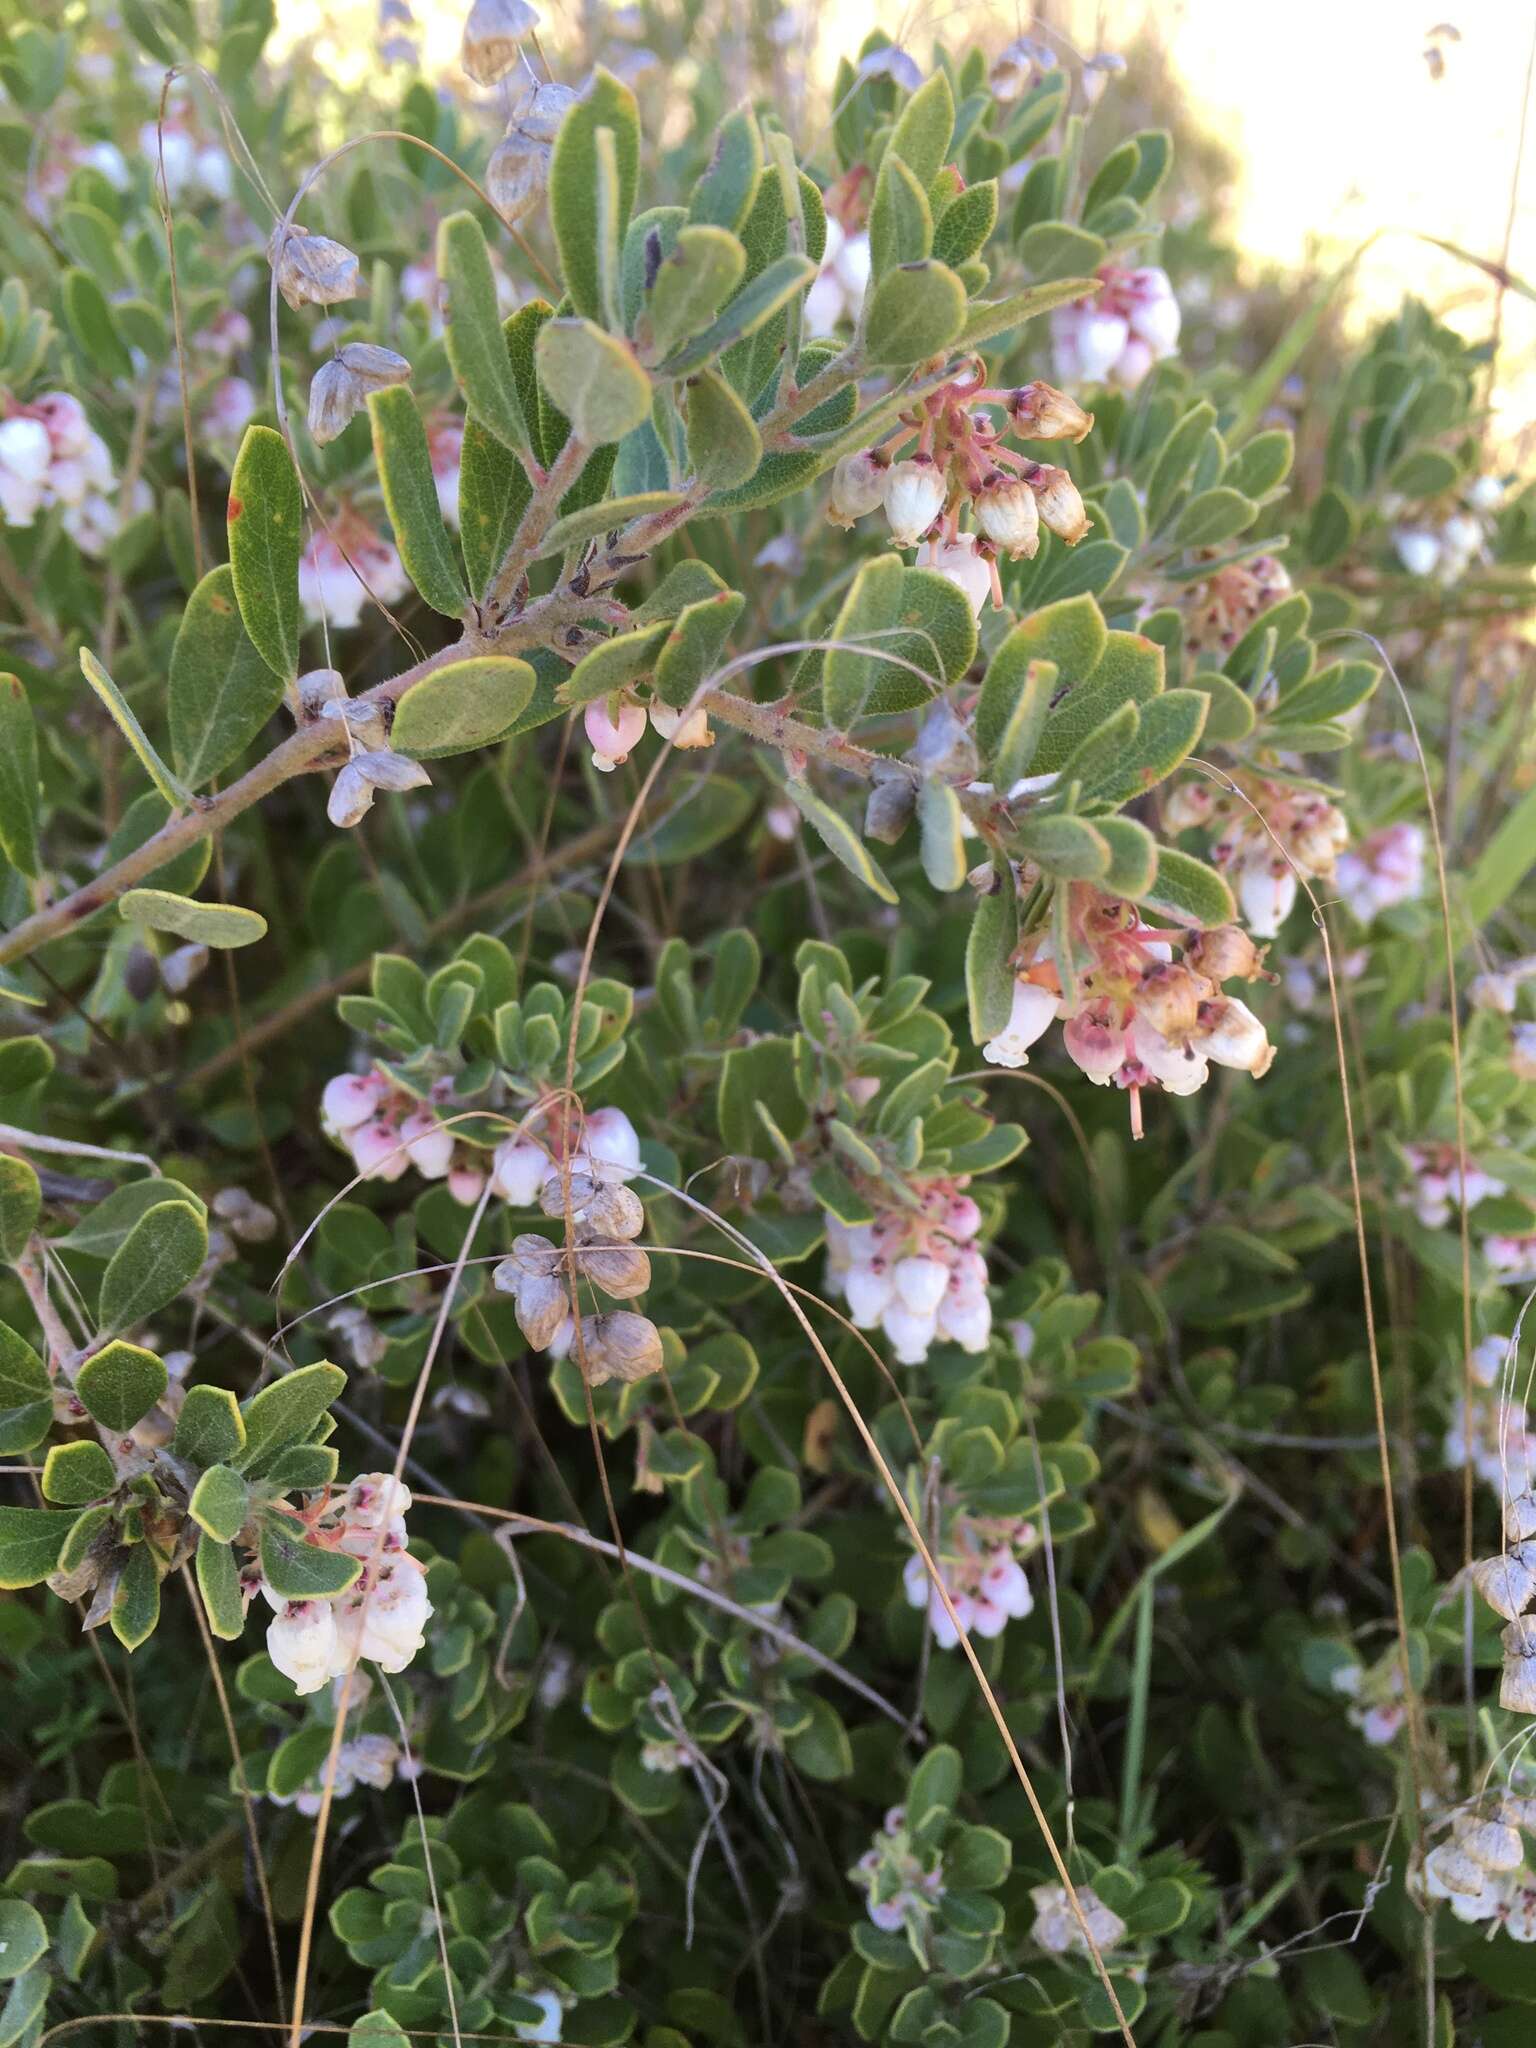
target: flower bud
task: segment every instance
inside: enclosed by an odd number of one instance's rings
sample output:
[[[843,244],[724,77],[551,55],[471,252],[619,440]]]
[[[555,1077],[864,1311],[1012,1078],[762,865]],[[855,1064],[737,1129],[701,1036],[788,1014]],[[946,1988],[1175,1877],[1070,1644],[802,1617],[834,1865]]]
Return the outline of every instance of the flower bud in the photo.
[[[517,129],[510,129],[492,152],[486,167],[485,188],[498,212],[511,224],[521,220],[537,206],[547,187],[552,154],[551,145],[532,140]]]
[[[605,773],[624,762],[645,731],[646,714],[638,704],[622,699],[616,701],[616,708],[610,709],[616,700],[598,699],[587,705],[584,714],[584,728],[593,749],[592,759],[594,767]]]
[[[1041,379],[1013,391],[1008,408],[1013,430],[1021,439],[1046,440],[1065,439],[1080,443],[1093,428],[1094,415],[1086,411],[1070,396]]]
[[[1197,973],[1218,984],[1230,979],[1252,981],[1263,977],[1264,971],[1262,964],[1265,949],[1256,946],[1247,933],[1237,926],[1227,925],[1200,932],[1193,937],[1185,949],[1185,963]]]
[[[1131,998],[1135,1009],[1156,1030],[1166,1037],[1182,1038],[1195,1028],[1202,990],[1196,977],[1185,965],[1157,963],[1146,968]]]
[[[894,844],[900,839],[916,810],[916,782],[890,764],[890,772],[876,775],[867,801],[864,825],[865,836],[886,844]]]
[[[1026,481],[1037,496],[1039,516],[1042,523],[1068,545],[1074,545],[1090,531],[1092,522],[1087,519],[1081,497],[1069,474],[1058,466],[1039,464],[1026,471]]]
[[[461,55],[462,68],[475,83],[490,86],[505,76],[517,62],[521,43],[538,25],[540,15],[524,0],[475,0],[464,27]]]
[[[839,460],[834,469],[832,489],[827,509],[828,523],[846,528],[862,517],[877,510],[885,501],[890,471],[868,449],[846,455]]]
[[[897,546],[914,546],[942,512],[946,494],[944,476],[931,456],[917,456],[898,462],[888,471],[884,502],[886,515]]]
[[[618,1299],[627,1299],[643,1293],[651,1284],[651,1269],[648,1255],[629,1244],[596,1239],[587,1241],[577,1252],[575,1262],[579,1273],[604,1292]]]
[[[319,448],[337,440],[360,408],[363,394],[356,379],[339,358],[333,358],[322,365],[312,380],[307,409],[307,426],[311,438]]]
[[[543,1146],[525,1138],[505,1140],[493,1153],[493,1190],[514,1208],[528,1208],[534,1205],[549,1173],[549,1156]]]
[[[1247,1006],[1238,999],[1224,996],[1200,1003],[1195,1043],[1202,1057],[1226,1067],[1248,1072],[1255,1078],[1261,1078],[1273,1064],[1276,1048],[1269,1041],[1262,1023]]]
[[[629,1384],[659,1372],[663,1363],[663,1349],[659,1331],[649,1318],[634,1312],[620,1310],[582,1318],[578,1357],[584,1357],[586,1375],[593,1386],[616,1379]]]
[[[331,305],[361,296],[360,262],[357,256],[343,245],[327,237],[311,234],[297,224],[279,224],[268,243],[267,256],[276,274],[279,289],[287,304],[296,310],[306,304]]]
[[[351,375],[363,393],[387,388],[408,382],[411,374],[411,365],[403,355],[379,345],[365,342],[350,342],[338,349],[337,359]]]
[[[651,725],[662,739],[671,739],[677,749],[697,749],[714,745],[714,735],[709,725],[707,712],[702,706],[686,712],[653,698],[648,707]]]
[[[1014,559],[1032,557],[1038,552],[1040,515],[1038,501],[1029,486],[1020,479],[994,472],[974,498],[974,510],[977,524],[983,534]]]

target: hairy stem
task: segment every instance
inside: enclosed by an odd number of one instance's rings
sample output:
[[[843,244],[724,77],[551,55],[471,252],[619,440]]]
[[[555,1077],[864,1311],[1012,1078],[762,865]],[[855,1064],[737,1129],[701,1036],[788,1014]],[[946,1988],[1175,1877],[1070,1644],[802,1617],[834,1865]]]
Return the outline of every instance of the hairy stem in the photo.
[[[540,484],[535,487],[507,552],[485,596],[483,610],[494,619],[511,603],[518,583],[536,557],[540,545],[558,515],[560,503],[579,476],[592,450],[571,432]]]

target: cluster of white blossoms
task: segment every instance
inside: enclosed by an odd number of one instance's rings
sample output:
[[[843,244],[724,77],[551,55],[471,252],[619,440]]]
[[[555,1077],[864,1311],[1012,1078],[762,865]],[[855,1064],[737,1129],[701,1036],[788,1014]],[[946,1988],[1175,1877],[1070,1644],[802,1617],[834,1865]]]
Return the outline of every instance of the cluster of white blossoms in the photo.
[[[993,1326],[985,1255],[974,1242],[982,1221],[980,1209],[966,1192],[965,1178],[939,1177],[912,1181],[904,1206],[881,1206],[870,1224],[846,1225],[828,1212],[824,1214],[827,1237],[826,1286],[846,1300],[855,1327],[883,1330],[900,1364],[920,1365],[934,1342],[953,1343],[970,1354],[984,1351]]]
[[[412,587],[397,550],[352,506],[344,506],[331,516],[328,527],[315,530],[301,552],[298,576],[299,597],[306,619],[313,625],[327,624],[332,631],[356,627],[368,598],[389,606],[400,602]]]
[[[1528,1232],[1503,1232],[1491,1234],[1483,1240],[1482,1251],[1491,1271],[1496,1279],[1507,1285],[1527,1285],[1536,1280],[1536,1228]]]
[[[301,1694],[315,1692],[365,1658],[391,1674],[405,1669],[420,1649],[432,1610],[422,1566],[408,1554],[405,1518],[411,1503],[410,1491],[386,1474],[373,1472],[356,1478],[340,1501],[302,1519],[309,1542],[363,1560],[362,1573],[345,1593],[329,1599],[286,1600],[255,1573],[246,1580],[246,1599],[258,1588],[274,1612],[266,1637],[268,1655]]]
[[[366,1734],[344,1741],[338,1751],[334,1768],[333,1797],[347,1798],[359,1785],[375,1791],[388,1791],[397,1777],[408,1781],[419,1775],[420,1765],[403,1750],[394,1738],[380,1734]],[[300,1814],[311,1817],[318,1813],[322,1799],[322,1783],[325,1765],[295,1793],[278,1794],[268,1790],[264,1796],[274,1805],[294,1807]]]
[[[1400,1655],[1394,1647],[1369,1668],[1356,1660],[1339,1664],[1331,1674],[1331,1688],[1349,1699],[1348,1720],[1372,1746],[1384,1746],[1394,1739],[1406,1723],[1406,1710],[1402,1698],[1404,1687]]]
[[[1413,1208],[1419,1221],[1429,1228],[1445,1228],[1459,1211],[1464,1201],[1469,1210],[1485,1199],[1505,1194],[1505,1185],[1469,1159],[1460,1158],[1453,1143],[1412,1143],[1403,1148],[1413,1178],[1399,1193],[1399,1203]]]
[[[897,1805],[886,1812],[881,1830],[849,1875],[853,1883],[865,1891],[867,1915],[876,1927],[888,1932],[908,1931],[921,1954],[924,1932],[944,1894],[942,1857],[937,1849],[918,1847],[906,1827],[906,1808]]]
[[[1069,911],[1077,969],[1077,997],[1069,1008],[1059,978],[1050,934],[1027,942],[1017,964],[1012,1011],[1006,1027],[981,1048],[988,1062],[1015,1069],[1028,1063],[1028,1052],[1058,1017],[1064,1019],[1063,1046],[1076,1065],[1098,1086],[1112,1083],[1130,1094],[1133,1133],[1141,1135],[1141,1090],[1152,1088],[1187,1096],[1206,1084],[1212,1063],[1263,1077],[1275,1055],[1262,1023],[1242,1001],[1223,992],[1224,981],[1266,979],[1261,950],[1236,925],[1195,932],[1145,925],[1136,907],[1083,884],[1072,884]]]
[[[928,1544],[957,1617],[966,1632],[992,1639],[1002,1633],[1010,1619],[1022,1619],[1032,1612],[1034,1601],[1022,1560],[1038,1546],[1034,1526],[1024,1518],[974,1514],[955,1504],[941,1508],[941,1527]],[[914,1552],[903,1568],[903,1590],[909,1606],[926,1609],[935,1642],[944,1650],[956,1648],[960,1635],[920,1555]]]
[[[1094,420],[1068,395],[1040,381],[1012,389],[989,389],[980,360],[973,358],[961,374],[919,400],[884,442],[841,458],[834,470],[827,518],[843,528],[882,509],[897,547],[917,549],[916,566],[934,570],[959,587],[978,616],[989,598],[999,609],[1004,605],[997,559],[1035,556],[1042,526],[1073,546],[1091,529],[1080,494],[1065,468],[1035,461],[1003,444],[1009,433],[1024,441],[1083,440]],[[962,530],[959,520],[969,507],[976,530]]]
[[[395,1088],[377,1069],[334,1076],[326,1085],[321,1097],[321,1122],[325,1134],[349,1152],[361,1178],[396,1181],[412,1167],[426,1180],[446,1179],[450,1193],[467,1207],[478,1200],[486,1182],[482,1153],[457,1141],[451,1128],[442,1122],[432,1105]]]
[[[31,527],[39,512],[58,506],[62,527],[84,554],[100,556],[119,531],[125,517],[149,508],[153,499],[142,478],[125,505],[107,444],[90,426],[81,402],[66,392],[50,392],[23,406],[4,399],[4,416],[0,420],[0,520],[14,529]]]
[[[1181,327],[1181,312],[1166,273],[1155,266],[1131,269],[1109,264],[1100,267],[1098,293],[1055,309],[1050,319],[1057,374],[1070,383],[1107,384],[1128,392],[1138,389],[1157,361],[1176,353]]]
[[[1392,531],[1393,546],[1402,565],[1412,576],[1433,578],[1446,585],[1454,584],[1476,563],[1489,561],[1489,523],[1504,501],[1505,488],[1495,476],[1481,476],[1463,488],[1457,506],[1441,518],[1400,524]],[[1389,500],[1383,508],[1392,516]]]
[[[1283,564],[1275,557],[1261,554],[1239,563],[1228,563],[1202,581],[1184,587],[1174,599],[1185,620],[1185,649],[1193,657],[1209,655],[1219,658],[1229,655],[1257,619],[1292,592],[1291,579]]]
[[[1420,1870],[1410,1870],[1409,1889],[1423,1901],[1447,1900],[1456,1919],[1472,1924],[1491,1923],[1490,1932],[1502,1930],[1518,1943],[1536,1943],[1536,1872],[1527,1864],[1522,1831],[1536,1834],[1536,1797],[1510,1788],[1495,1795],[1491,1802],[1466,1802],[1450,1814],[1450,1836],[1429,1852]]]
[[[1398,822],[1369,835],[1357,848],[1348,848],[1339,854],[1335,867],[1335,882],[1340,897],[1357,921],[1366,925],[1386,910],[1417,899],[1423,894],[1426,844],[1423,827],[1411,822]]]
[[[1029,1935],[1033,1942],[1053,1955],[1073,1952],[1090,1953],[1090,1945],[1064,1885],[1046,1884],[1032,1888],[1030,1895],[1036,1916]],[[1093,1945],[1100,1951],[1111,1951],[1123,1941],[1127,1932],[1126,1923],[1099,1899],[1091,1886],[1076,1885],[1077,1899]]]
[[[1456,1470],[1470,1465],[1478,1477],[1496,1490],[1501,1502],[1514,1502],[1530,1492],[1536,1472],[1536,1445],[1523,1404],[1511,1395],[1505,1381],[1512,1379],[1512,1350],[1510,1338],[1495,1334],[1483,1338],[1470,1353],[1472,1388],[1470,1407],[1464,1397],[1458,1397],[1454,1418],[1443,1442],[1445,1464]]]
[[[1230,875],[1248,929],[1257,937],[1274,938],[1295,904],[1299,879],[1335,881],[1337,860],[1350,841],[1347,821],[1336,805],[1318,793],[1268,779],[1238,778],[1245,786],[1241,795],[1196,780],[1180,784],[1163,803],[1163,823],[1170,834],[1203,827],[1217,834],[1209,850],[1212,864]]]

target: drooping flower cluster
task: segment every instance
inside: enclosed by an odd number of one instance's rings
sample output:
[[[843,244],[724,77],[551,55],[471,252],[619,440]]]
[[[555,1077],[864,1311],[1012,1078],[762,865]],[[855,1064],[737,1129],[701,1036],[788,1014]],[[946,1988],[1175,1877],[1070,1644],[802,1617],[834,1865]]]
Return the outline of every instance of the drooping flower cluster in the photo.
[[[450,1193],[464,1205],[473,1204],[481,1195],[486,1176],[481,1153],[457,1140],[451,1128],[444,1125],[431,1105],[398,1089],[376,1068],[365,1073],[337,1075],[327,1083],[321,1098],[322,1129],[349,1153],[361,1177],[395,1182],[411,1167],[428,1180],[446,1179]]]
[[[1230,563],[1214,571],[1206,580],[1183,587],[1176,601],[1185,618],[1185,648],[1192,656],[1226,657],[1262,614],[1291,593],[1292,583],[1284,564],[1272,556],[1260,555],[1239,563]]]
[[[591,763],[601,773],[610,773],[624,763],[645,733],[647,721],[662,740],[669,740],[679,749],[707,748],[715,744],[706,709],[699,707],[686,711],[675,708],[654,696],[644,705],[627,689],[588,703],[584,713],[584,730],[592,748]]]
[[[298,575],[300,603],[309,623],[340,630],[357,626],[365,603],[369,598],[390,606],[403,600],[411,586],[398,553],[354,507],[343,506],[332,517],[328,528],[315,531],[301,553]]]
[[[1033,557],[1042,525],[1072,546],[1090,530],[1080,494],[1065,469],[1033,460],[1003,444],[1008,433],[1024,441],[1081,440],[1092,428],[1093,418],[1064,393],[1041,381],[1013,389],[990,389],[980,360],[973,360],[962,374],[920,399],[883,443],[841,458],[834,471],[827,517],[844,528],[883,508],[896,546],[917,548],[916,566],[933,569],[960,587],[978,616],[989,596],[998,607],[1003,602],[997,557]],[[969,505],[977,530],[962,530],[959,519]],[[1001,409],[1003,426],[991,416]]]
[[[1046,1884],[1032,1888],[1030,1895],[1036,1914],[1029,1938],[1053,1955],[1073,1952],[1090,1953],[1089,1944],[1064,1885]],[[1102,1952],[1115,1948],[1127,1935],[1126,1923],[1099,1899],[1090,1886],[1076,1885],[1077,1899],[1092,1942]]]
[[[1033,1597],[1022,1561],[1038,1546],[1035,1527],[1023,1518],[974,1514],[953,1498],[940,1500],[936,1531],[924,1533],[954,1610],[966,1632],[990,1639],[1002,1633],[1009,1620],[1027,1617],[1033,1609]],[[944,1650],[955,1648],[960,1636],[920,1554],[914,1552],[903,1568],[903,1590],[909,1606],[926,1608],[935,1643]]]
[[[332,1599],[286,1600],[255,1573],[247,1584],[247,1597],[258,1588],[275,1614],[267,1629],[267,1651],[272,1661],[304,1695],[345,1674],[354,1661],[365,1658],[391,1674],[405,1669],[421,1647],[432,1610],[422,1566],[408,1554],[405,1518],[411,1503],[410,1491],[386,1474],[372,1473],[356,1478],[339,1501],[323,1500],[315,1510],[298,1516],[310,1544],[363,1560],[363,1570],[346,1592]]]
[[[1171,834],[1202,826],[1216,834],[1208,852],[1214,865],[1230,875],[1246,923],[1255,937],[1274,938],[1295,903],[1299,879],[1334,881],[1338,857],[1349,843],[1349,827],[1340,809],[1321,793],[1268,779],[1237,777],[1242,795],[1194,780],[1177,786],[1163,805],[1164,825]]]
[[[1479,476],[1461,490],[1457,504],[1442,516],[1398,525],[1392,533],[1393,545],[1401,564],[1413,576],[1437,579],[1443,585],[1455,584],[1476,563],[1489,561],[1489,523],[1501,506],[1505,494],[1503,484],[1493,476]]]
[[[1412,822],[1398,822],[1371,835],[1356,848],[1348,848],[1338,855],[1334,878],[1341,898],[1359,923],[1368,924],[1382,912],[1422,896],[1424,884],[1425,834],[1422,827]]]
[[[860,1328],[883,1330],[900,1364],[922,1364],[934,1342],[952,1343],[971,1354],[986,1349],[992,1320],[985,1255],[974,1240],[982,1222],[980,1208],[965,1191],[967,1180],[941,1177],[911,1182],[905,1206],[880,1206],[872,1222],[849,1226],[827,1212],[826,1286],[846,1300],[852,1322]]]
[[[1261,950],[1235,925],[1193,932],[1147,926],[1133,904],[1105,896],[1087,884],[1072,884],[1069,911],[1077,969],[1075,1001],[1067,1004],[1050,935],[1025,941],[1017,965],[1012,1011],[1006,1027],[982,1047],[986,1060],[1013,1069],[1027,1064],[1029,1050],[1059,1016],[1064,1019],[1063,1042],[1070,1057],[1097,1086],[1112,1083],[1130,1093],[1133,1133],[1141,1135],[1140,1093],[1149,1086],[1185,1096],[1205,1085],[1212,1063],[1263,1076],[1275,1055],[1263,1025],[1243,1001],[1223,992],[1224,981],[1266,979]]]
[[[1444,1439],[1443,1454],[1447,1465],[1458,1470],[1470,1464],[1477,1476],[1496,1490],[1501,1504],[1517,1500],[1530,1491],[1536,1471],[1536,1438],[1532,1434],[1524,1405],[1514,1397],[1506,1383],[1512,1364],[1510,1339],[1497,1334],[1484,1337],[1470,1352],[1472,1387],[1470,1407],[1459,1397],[1452,1425]]]
[[[408,1781],[419,1773],[419,1767],[394,1738],[381,1734],[364,1734],[343,1742],[337,1754],[334,1770],[333,1796],[338,1799],[348,1797],[360,1785],[375,1791],[387,1791],[398,1776]],[[295,1793],[281,1794],[268,1790],[264,1795],[272,1804],[293,1807],[307,1818],[318,1813],[322,1798],[322,1781],[326,1771],[324,1766]]]
[[[853,1883],[865,1891],[867,1917],[884,1932],[906,1931],[919,1957],[926,1956],[926,1933],[944,1893],[943,1860],[938,1848],[920,1846],[906,1828],[906,1809],[897,1805],[888,1810],[871,1846],[848,1874]]]
[[[1490,1235],[1483,1241],[1482,1250],[1489,1267],[1497,1279],[1508,1285],[1526,1285],[1536,1280],[1536,1229],[1526,1232],[1501,1232]]]
[[[152,500],[141,479],[129,507],[118,498],[119,484],[106,443],[91,427],[81,403],[67,392],[50,392],[23,406],[4,398],[0,428],[0,518],[9,527],[30,528],[39,512],[58,505],[64,529],[86,555],[101,555],[119,530],[125,513],[146,509]]]
[[[1340,1663],[1333,1671],[1331,1681],[1333,1689],[1349,1698],[1348,1719],[1370,1745],[1380,1747],[1390,1743],[1406,1724],[1406,1709],[1403,1703],[1403,1672],[1400,1654],[1394,1647],[1369,1667],[1355,1661]]]
[[[1493,1923],[1490,1931],[1501,1929],[1518,1943],[1536,1942],[1536,1874],[1526,1862],[1522,1830],[1536,1833],[1536,1796],[1511,1788],[1498,1793],[1488,1802],[1465,1802],[1450,1814],[1451,1834],[1428,1853],[1420,1870],[1410,1872],[1410,1889],[1426,1901],[1447,1900],[1456,1919],[1470,1924]]]
[[[1130,269],[1108,263],[1099,269],[1100,288],[1096,295],[1057,308],[1050,319],[1057,374],[1069,382],[1109,384],[1128,392],[1136,390],[1158,361],[1176,352],[1181,326],[1180,310],[1167,274],[1156,266]]]
[[[1399,1194],[1399,1201],[1413,1208],[1420,1222],[1429,1228],[1446,1228],[1464,1203],[1470,1210],[1485,1199],[1504,1194],[1506,1185],[1469,1160],[1460,1163],[1454,1144],[1415,1143],[1403,1148],[1414,1178]]]

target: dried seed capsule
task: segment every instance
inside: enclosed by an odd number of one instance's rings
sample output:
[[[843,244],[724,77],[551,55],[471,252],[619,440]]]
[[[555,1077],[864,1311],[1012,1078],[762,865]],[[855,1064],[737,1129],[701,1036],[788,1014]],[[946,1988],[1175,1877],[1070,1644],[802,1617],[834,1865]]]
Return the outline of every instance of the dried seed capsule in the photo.
[[[1087,519],[1081,496],[1067,471],[1054,465],[1039,464],[1027,471],[1024,478],[1037,496],[1040,521],[1068,545],[1074,545],[1086,535],[1093,523]]]
[[[326,705],[333,702],[345,701],[345,685],[341,674],[334,669],[322,668],[307,673],[299,677],[297,685],[301,713],[305,719],[312,719],[321,715]]]
[[[1536,1497],[1529,1492],[1525,1492],[1506,1501],[1503,1512],[1506,1537],[1513,1543],[1523,1543],[1536,1538]]]
[[[630,1240],[639,1235],[645,1224],[645,1212],[641,1200],[628,1187],[615,1183],[597,1187],[586,1209],[586,1220],[590,1229],[610,1239]]]
[[[313,235],[297,224],[279,224],[268,244],[268,258],[277,276],[278,287],[288,305],[296,310],[306,304],[332,305],[361,295],[360,259],[343,245],[325,236]]]
[[[582,96],[577,90],[555,81],[538,81],[524,80],[523,88],[512,108],[509,120],[509,133],[515,132],[529,142],[552,145],[567,114]]]
[[[336,440],[349,424],[360,408],[363,394],[356,378],[339,358],[333,358],[322,365],[312,380],[307,409],[307,423],[309,434],[317,446],[323,447]]]
[[[570,1313],[570,1300],[566,1289],[559,1281],[552,1278],[525,1275],[519,1282],[515,1296],[515,1312],[520,1329],[530,1345],[537,1350],[546,1349]]]
[[[522,1273],[540,1277],[552,1277],[563,1271],[565,1256],[564,1250],[538,1233],[520,1233],[514,1238],[510,1262]]]
[[[337,358],[352,376],[363,392],[387,388],[407,382],[411,374],[411,365],[403,355],[377,344],[365,342],[350,342],[339,349]]]
[[[597,1182],[589,1174],[573,1170],[569,1176],[569,1206],[572,1216],[579,1221],[584,1220],[597,1189]],[[551,1218],[564,1218],[567,1206],[566,1193],[560,1172],[552,1172],[544,1182],[539,1199],[539,1205],[544,1215]]]
[[[625,1299],[640,1295],[649,1287],[651,1280],[650,1262],[646,1253],[625,1243],[599,1239],[585,1243],[576,1255],[576,1265],[579,1272],[605,1293],[616,1298]]]
[[[1536,1715],[1536,1626],[1528,1618],[1514,1620],[1500,1632],[1504,1653],[1504,1663],[1499,1705],[1506,1710]]]
[[[979,764],[976,743],[966,723],[960,718],[947,698],[941,697],[935,701],[925,718],[909,757],[919,767],[948,781],[969,781],[976,775]]]
[[[486,190],[499,213],[511,224],[519,221],[537,206],[547,187],[552,155],[551,145],[531,140],[517,129],[510,129],[488,159],[485,177]]]
[[[1092,429],[1095,418],[1067,394],[1039,379],[1014,391],[1009,402],[1009,412],[1013,430],[1023,439],[1043,440],[1064,439],[1080,442]]]
[[[1470,1818],[1455,1829],[1460,1849],[1484,1871],[1503,1873],[1518,1869],[1524,1861],[1524,1851],[1519,1829],[1503,1820]]]
[[[1228,925],[1196,933],[1185,949],[1185,963],[1196,972],[1219,984],[1229,979],[1254,980],[1263,974],[1263,952],[1240,927]],[[1170,824],[1169,830],[1180,828]]]
[[[1524,1613],[1536,1588],[1536,1545],[1520,1544],[1505,1552],[1473,1564],[1471,1576],[1478,1591],[1493,1610],[1506,1620],[1514,1621]]]
[[[663,1351],[659,1331],[649,1318],[634,1312],[620,1310],[582,1318],[578,1357],[584,1356],[589,1383],[597,1386],[616,1379],[627,1383],[637,1381],[657,1372],[663,1364]]]
[[[476,84],[491,85],[505,76],[517,62],[521,43],[537,26],[540,17],[527,0],[475,0],[464,27],[461,58],[463,70]]]

